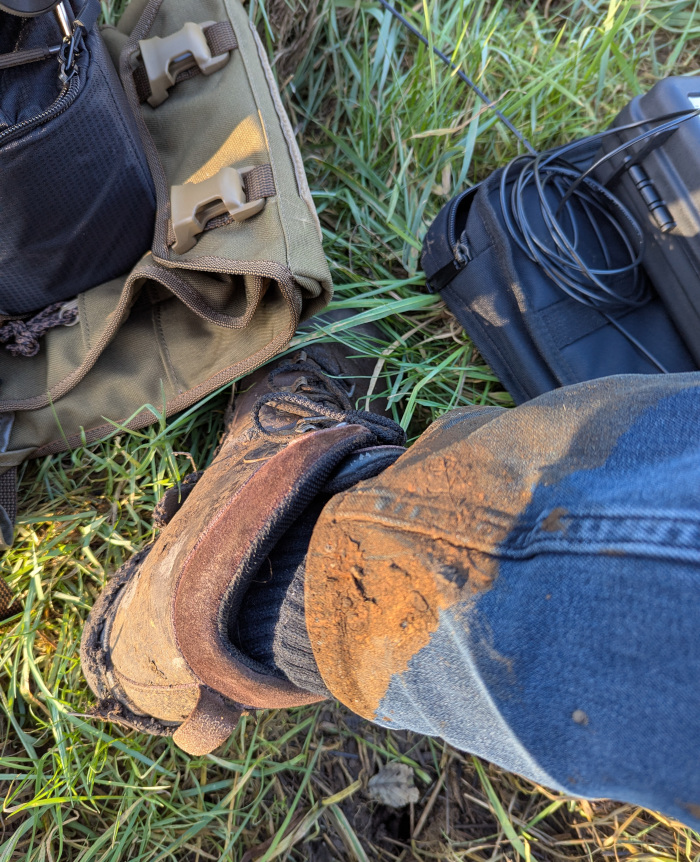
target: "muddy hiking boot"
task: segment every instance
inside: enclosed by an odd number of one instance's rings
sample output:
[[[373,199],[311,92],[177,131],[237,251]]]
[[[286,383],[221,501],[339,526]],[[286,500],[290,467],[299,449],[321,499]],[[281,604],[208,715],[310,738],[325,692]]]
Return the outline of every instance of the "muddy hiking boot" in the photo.
[[[222,442],[210,468],[165,495],[155,513],[156,526],[163,527],[156,541],[130,559],[111,579],[96,602],[85,627],[81,649],[83,672],[98,700],[93,715],[154,734],[172,736],[178,746],[193,754],[208,753],[228,739],[243,711],[260,708],[292,707],[318,701],[329,695],[315,665],[304,622],[304,559],[316,518],[331,496],[381,472],[403,453],[403,430],[387,416],[354,408],[369,383],[375,360],[353,358],[341,343],[313,345],[269,365],[238,384]]]

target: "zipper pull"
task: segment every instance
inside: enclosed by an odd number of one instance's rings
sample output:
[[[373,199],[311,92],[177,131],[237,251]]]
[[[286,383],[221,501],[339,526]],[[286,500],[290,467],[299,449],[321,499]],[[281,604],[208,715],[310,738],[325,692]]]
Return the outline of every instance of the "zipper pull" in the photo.
[[[458,264],[460,269],[464,268],[472,259],[472,255],[467,240],[465,231],[463,231],[458,242],[455,246],[453,251],[456,264]]]
[[[465,232],[463,232],[453,249],[453,259],[426,280],[426,286],[429,293],[433,294],[442,290],[447,287],[459,272],[472,260],[472,255],[466,237]]]
[[[79,21],[71,21],[68,8],[65,2],[61,2],[54,9],[63,36],[63,40],[58,54],[59,70],[59,79],[64,89],[71,79],[77,72],[75,61],[82,47],[85,29],[83,24]]]

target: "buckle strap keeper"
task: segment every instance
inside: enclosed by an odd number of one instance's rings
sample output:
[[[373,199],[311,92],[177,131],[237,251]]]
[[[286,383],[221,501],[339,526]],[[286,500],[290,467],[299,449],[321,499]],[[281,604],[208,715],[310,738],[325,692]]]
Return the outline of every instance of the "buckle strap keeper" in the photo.
[[[265,198],[274,196],[276,191],[270,164],[240,168],[224,167],[211,177],[201,182],[171,186],[171,226],[170,243],[175,254],[184,254],[196,245],[195,237],[209,227],[216,227],[236,221],[243,221],[259,213],[265,205]]]
[[[211,75],[227,64],[230,58],[230,53],[239,46],[230,22],[208,22],[200,24],[188,22],[178,31],[166,37],[154,37],[139,41],[141,63],[134,68],[133,77],[139,102],[147,102],[155,108],[168,98],[168,90],[177,83],[198,74]]]

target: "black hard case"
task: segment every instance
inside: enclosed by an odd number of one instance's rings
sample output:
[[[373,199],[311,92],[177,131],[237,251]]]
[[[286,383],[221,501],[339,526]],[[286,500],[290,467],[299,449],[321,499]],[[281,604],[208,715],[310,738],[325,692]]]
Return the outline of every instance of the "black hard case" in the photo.
[[[629,175],[625,172],[611,190],[631,211],[644,231],[646,243],[644,266],[655,288],[682,335],[696,363],[700,363],[700,116],[685,121],[659,146],[647,154],[640,163],[660,196],[664,201],[676,225],[668,234],[661,231]],[[634,98],[615,119],[613,128],[642,120],[651,120],[671,113],[700,108],[700,75],[686,78],[672,77],[661,80],[645,95]],[[613,149],[659,123],[607,137],[599,156]],[[596,178],[605,183],[613,174],[626,156],[635,153],[633,149],[614,158],[596,170]],[[641,142],[634,146],[640,152],[645,143]]]

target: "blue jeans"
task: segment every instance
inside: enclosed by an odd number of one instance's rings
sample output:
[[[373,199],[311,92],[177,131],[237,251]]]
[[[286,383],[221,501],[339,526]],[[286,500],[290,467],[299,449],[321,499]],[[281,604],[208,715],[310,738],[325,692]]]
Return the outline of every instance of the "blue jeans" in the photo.
[[[542,784],[581,797],[612,797],[661,811],[700,828],[700,372],[675,375],[613,377],[557,390],[512,410],[477,408],[454,410],[432,426],[390,469],[330,501],[316,527],[307,560],[306,621],[319,668],[333,694],[355,711],[380,724],[436,736]]]

